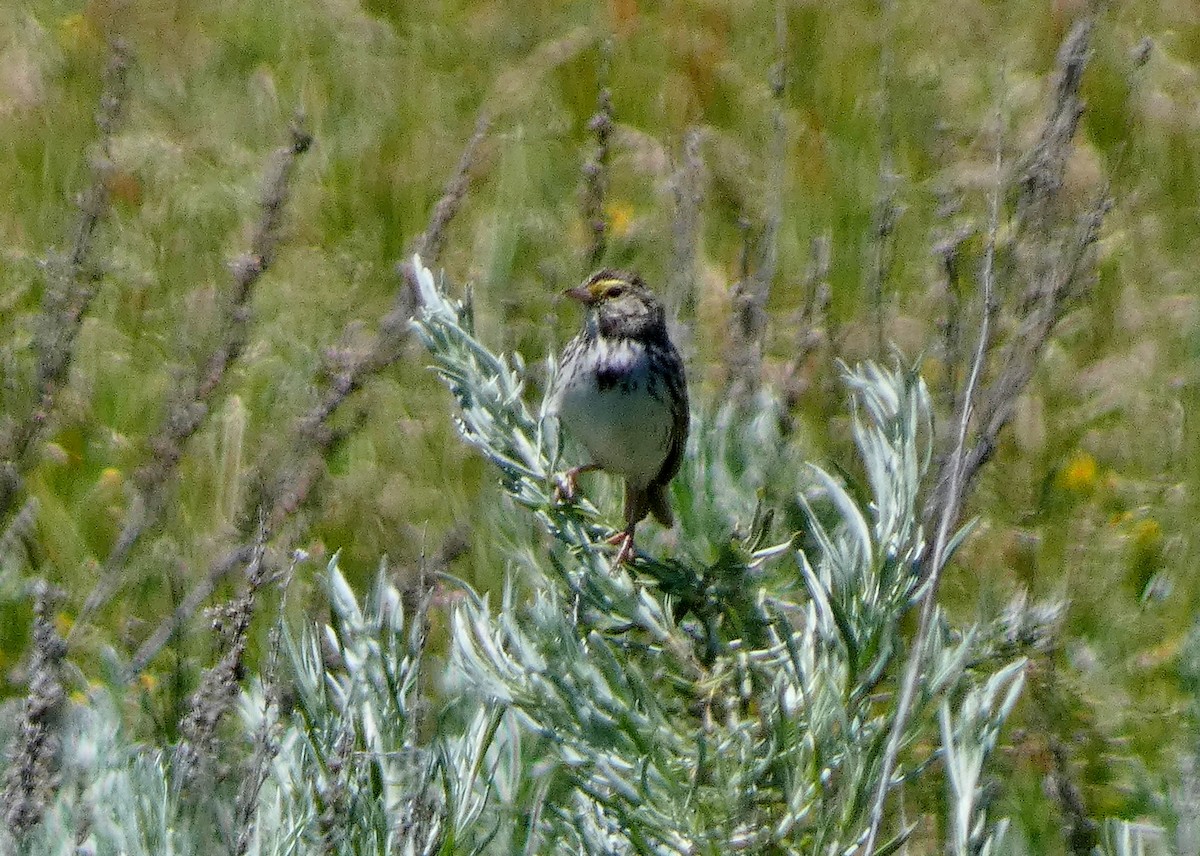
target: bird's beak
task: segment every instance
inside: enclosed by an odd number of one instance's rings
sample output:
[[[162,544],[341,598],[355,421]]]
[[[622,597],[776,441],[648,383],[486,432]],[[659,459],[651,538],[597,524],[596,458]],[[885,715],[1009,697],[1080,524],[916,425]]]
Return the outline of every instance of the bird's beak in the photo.
[[[586,305],[590,305],[596,302],[597,295],[589,285],[582,285],[567,289],[563,292],[563,294]]]
[[[611,286],[624,284],[622,280],[610,277],[604,277],[567,290],[563,294],[589,306],[598,303],[603,295]]]

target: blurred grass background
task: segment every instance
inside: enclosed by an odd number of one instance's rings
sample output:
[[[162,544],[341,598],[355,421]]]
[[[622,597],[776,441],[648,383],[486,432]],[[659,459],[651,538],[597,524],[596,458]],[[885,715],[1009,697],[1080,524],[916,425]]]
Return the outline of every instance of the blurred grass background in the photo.
[[[999,111],[1007,161],[1026,148],[1043,113],[1057,44],[1085,4],[1073,0],[833,2],[408,2],[42,0],[0,8],[0,407],[18,409],[33,389],[32,344],[50,249],[66,247],[86,173],[108,39],[126,38],[133,54],[125,116],[112,143],[111,212],[100,228],[96,260],[103,270],[54,419],[26,483],[40,510],[25,549],[6,552],[0,613],[0,679],[5,693],[21,695],[29,613],[17,581],[40,574],[66,591],[61,621],[70,626],[119,530],[173,389],[198,370],[216,337],[232,259],[247,248],[267,158],[300,112],[316,142],[297,164],[279,257],[253,292],[250,343],[220,387],[203,428],[188,444],[164,523],[131,557],[132,580],[96,619],[90,649],[136,647],[235,539],[258,473],[275,474],[288,466],[287,430],[316,401],[323,354],[367,338],[403,287],[394,265],[413,247],[483,110],[492,116],[463,208],[450,226],[441,262],[453,282],[472,283],[477,323],[486,341],[536,362],[563,343],[580,319],[557,296],[590,270],[581,167],[596,144],[589,126],[601,85],[611,88],[615,129],[609,162],[607,263],[634,266],[661,287],[676,256],[676,183],[685,171],[684,136],[699,133],[695,294],[678,299],[695,400],[709,403],[726,388],[733,291],[782,197],[764,369],[768,382],[798,382],[793,441],[813,460],[848,460],[849,437],[835,361],[879,356],[873,318],[882,310],[885,339],[911,358],[923,352],[933,386],[947,383],[938,347],[949,304],[936,246],[957,229],[983,224]],[[1200,389],[1194,250],[1200,235],[1200,20],[1191,1],[1114,3],[1099,16],[1083,90],[1088,105],[1066,180],[1081,206],[1108,188],[1113,197],[1092,292],[1063,321],[969,507],[982,521],[943,583],[943,600],[962,617],[991,616],[1019,589],[1069,600],[1061,651],[1041,665],[1005,763],[1014,774],[1005,807],[1031,829],[1054,830],[1043,801],[1020,798],[1054,769],[1050,737],[1066,745],[1093,814],[1138,815],[1153,791],[1191,762],[1191,634],[1200,592],[1195,575]],[[445,394],[415,350],[365,384],[338,419],[347,429],[291,546],[342,553],[342,569],[365,580],[385,554],[398,569],[413,569],[456,528],[470,534],[452,572],[485,589],[502,579],[505,561],[480,524],[497,495],[490,474],[454,437]],[[796,368],[796,314],[808,300],[815,243],[828,239],[830,305],[818,347]],[[977,233],[962,248],[963,293],[971,294],[983,242]],[[881,193],[889,187],[896,214],[884,254],[876,254]],[[782,161],[771,153],[776,114],[784,127]],[[883,259],[882,307],[872,305],[878,257]],[[785,88],[774,98],[771,71],[782,59]]]

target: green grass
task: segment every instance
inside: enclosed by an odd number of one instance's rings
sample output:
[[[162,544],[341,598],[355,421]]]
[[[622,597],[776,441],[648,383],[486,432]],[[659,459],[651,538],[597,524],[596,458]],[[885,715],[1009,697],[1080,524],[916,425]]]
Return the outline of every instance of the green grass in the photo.
[[[834,359],[875,356],[869,296],[883,123],[891,126],[899,209],[886,280],[887,337],[938,375],[939,270],[931,249],[939,229],[984,222],[995,112],[1003,113],[1007,162],[1026,146],[1045,111],[1048,77],[1072,4],[947,2],[785,4],[787,85],[779,108],[787,133],[783,165],[769,163],[776,11],[754,2],[702,3],[456,3],[71,3],[43,0],[0,12],[0,411],[17,412],[28,399],[34,365],[29,348],[45,283],[38,264],[49,248],[66,247],[92,144],[106,36],[127,37],[135,55],[126,115],[113,142],[113,202],[94,255],[105,274],[80,332],[70,379],[26,483],[40,508],[27,555],[5,556],[0,648],[4,694],[21,695],[28,612],[14,580],[38,574],[65,589],[64,617],[76,615],[118,530],[172,389],[196,371],[219,331],[218,308],[231,283],[225,262],[247,248],[264,165],[295,112],[304,113],[316,145],[298,161],[279,259],[254,290],[249,345],[212,400],[212,415],[188,445],[162,527],[133,554],[131,580],[101,615],[80,659],[89,677],[99,676],[102,647],[134,648],[230,544],[257,488],[251,473],[274,477],[291,462],[290,425],[318,399],[313,382],[327,350],[365,341],[402,287],[393,268],[423,229],[483,105],[495,115],[464,207],[449,229],[442,262],[454,282],[472,282],[478,331],[496,350],[518,349],[532,365],[562,342],[579,320],[556,294],[586,273],[580,166],[588,153],[598,80],[611,86],[618,132],[611,159],[609,262],[635,266],[661,285],[672,261],[670,178],[690,126],[705,128],[696,315],[679,319],[690,331],[689,375],[699,402],[721,396],[729,326],[729,297],[746,234],[761,234],[771,182],[780,178],[783,216],[764,365],[778,379],[790,358],[812,239],[831,236],[831,318],[840,348],[822,348],[804,371],[811,385],[795,411],[798,454],[825,463],[851,459]],[[1193,693],[1178,666],[1200,602],[1194,522],[1200,513],[1200,353],[1193,250],[1200,238],[1200,142],[1195,129],[1200,23],[1189,3],[1118,4],[1100,17],[1084,87],[1087,109],[1067,178],[1067,196],[1083,204],[1107,183],[1113,196],[1093,290],[1065,319],[968,507],[983,523],[946,575],[942,601],[964,621],[988,617],[1018,588],[1069,599],[1056,670],[1066,710],[1062,721],[1031,722],[1029,742],[1012,747],[1007,804],[1019,807],[1042,774],[1047,733],[1068,742],[1094,814],[1138,815],[1145,783],[1174,776]],[[385,554],[408,575],[455,524],[468,527],[474,543],[451,570],[482,589],[496,585],[506,571],[504,550],[487,539],[495,476],[454,437],[444,392],[414,348],[351,399],[337,423],[355,429],[329,456],[327,476],[281,546],[342,552],[342,569],[362,583]],[[157,676],[210,651],[202,622],[151,668]],[[1023,817],[1033,852],[1062,853],[1054,815]],[[972,284],[983,242],[971,240],[960,264]],[[1130,53],[1144,36],[1154,40],[1148,63],[1135,68]],[[886,81],[879,70],[883,44],[892,58]]]

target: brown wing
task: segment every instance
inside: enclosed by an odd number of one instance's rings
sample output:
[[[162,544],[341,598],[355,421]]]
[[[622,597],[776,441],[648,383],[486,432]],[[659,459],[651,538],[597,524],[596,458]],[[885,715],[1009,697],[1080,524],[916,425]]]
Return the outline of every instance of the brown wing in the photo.
[[[664,362],[661,371],[655,372],[656,376],[667,379],[667,393],[675,419],[671,434],[668,452],[658,473],[647,487],[650,510],[659,521],[666,525],[671,525],[672,515],[666,496],[666,487],[680,469],[690,427],[690,417],[685,373],[680,356],[668,339],[665,348],[652,349],[651,354]]]

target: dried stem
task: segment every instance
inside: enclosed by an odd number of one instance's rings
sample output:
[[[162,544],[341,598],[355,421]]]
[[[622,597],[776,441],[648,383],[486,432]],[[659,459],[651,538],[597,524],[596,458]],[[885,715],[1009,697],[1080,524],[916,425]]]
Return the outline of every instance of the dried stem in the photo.
[[[672,258],[667,274],[666,292],[672,316],[684,315],[690,317],[694,315],[697,301],[696,267],[697,247],[700,228],[700,207],[703,200],[701,146],[703,135],[701,128],[692,125],[684,134],[680,159],[671,177],[670,185],[674,201],[674,214],[672,222]]]
[[[0,556],[9,555],[17,548],[18,542],[25,541],[33,533],[37,517],[39,504],[36,497],[29,497],[18,512],[14,515],[5,529],[0,535]]]
[[[291,127],[289,143],[274,150],[268,165],[260,204],[261,214],[252,237],[250,251],[231,263],[234,289],[220,326],[224,337],[210,356],[204,373],[196,389],[195,400],[200,401],[207,399],[224,378],[230,364],[239,357],[246,344],[250,317],[249,303],[253,288],[263,274],[273,262],[281,239],[283,211],[290,192],[290,182],[298,157],[311,147],[312,137],[305,129],[302,118],[298,118]]]
[[[828,323],[828,311],[832,293],[828,280],[831,261],[831,237],[826,233],[812,240],[809,263],[804,279],[805,302],[791,320],[790,325],[795,332],[792,349],[792,356],[785,369],[784,378],[781,385],[785,404],[785,414],[790,414],[810,386],[804,371],[805,364],[818,348],[829,342]]]
[[[964,491],[969,489],[980,469],[995,453],[999,433],[1012,419],[1018,399],[1030,380],[1054,328],[1062,316],[1069,301],[1076,294],[1089,252],[1098,240],[1103,220],[1113,204],[1105,191],[1083,217],[1076,237],[1059,261],[1037,304],[1025,318],[1004,351],[1001,370],[982,395],[977,417],[980,427],[973,444],[964,456],[960,481]],[[944,466],[939,476],[937,505],[946,502],[941,497],[947,472]]]
[[[988,351],[995,308],[993,296],[995,291],[995,255],[999,222],[1003,181],[1002,168],[1002,134],[998,132],[994,165],[995,175],[990,204],[988,234],[982,273],[982,313],[978,338],[970,370],[962,395],[963,405],[956,421],[957,434],[953,450],[947,464],[949,475],[946,504],[941,508],[931,555],[927,567],[928,583],[922,595],[918,632],[910,651],[892,726],[881,765],[879,781],[872,805],[869,833],[863,851],[868,856],[872,856],[878,834],[882,825],[884,810],[901,744],[917,691],[922,667],[925,663],[924,654],[936,609],[936,595],[941,572],[946,561],[946,552],[958,518],[963,494],[963,465],[972,408]]]
[[[726,359],[728,374],[724,398],[745,402],[751,399],[760,385],[764,341],[768,320],[766,305],[769,292],[760,278],[752,268],[752,253],[749,221],[742,217],[743,241],[742,257],[739,264],[740,276],[733,284],[731,307],[732,313]]]
[[[787,60],[788,56],[786,14],[783,0],[776,2],[776,43],[777,59],[771,70],[769,82],[773,98],[770,117],[771,133],[767,156],[766,219],[760,246],[756,278],[758,282],[757,289],[766,296],[775,277],[778,264],[778,236],[783,221],[784,189],[788,167],[786,154],[787,138],[784,110],[788,71]]]
[[[968,491],[979,471],[995,452],[999,433],[1013,417],[1017,401],[1034,373],[1050,336],[1068,306],[1085,284],[1088,260],[1112,203],[1105,189],[1066,239],[1060,236],[1061,192],[1071,142],[1083,109],[1078,90],[1088,55],[1088,41],[1093,25],[1088,18],[1077,23],[1067,35],[1059,51],[1054,96],[1039,139],[1023,163],[1017,207],[1017,230],[1019,245],[1026,250],[1023,274],[1027,284],[1018,309],[1018,327],[998,358],[1000,367],[983,393],[975,415],[976,435],[965,452],[959,477],[962,492]],[[948,502],[949,462],[944,462],[923,515],[927,525],[933,525]]]
[[[491,126],[491,115],[486,109],[478,115],[473,133],[460,156],[459,160],[442,196],[435,205],[427,228],[416,242],[415,250],[421,257],[436,260],[440,257],[447,229],[456,215],[469,189],[471,171],[478,159],[478,151]]]
[[[1072,237],[1060,237],[1061,191],[1071,144],[1083,109],[1078,91],[1087,59],[1092,20],[1077,22],[1059,49],[1053,99],[1038,142],[1024,161],[1017,215],[1021,243],[1028,249],[1027,287],[1018,311],[1020,325],[1001,358],[1001,368],[986,390],[976,397],[989,351],[992,320],[999,308],[995,283],[995,258],[1000,208],[1001,178],[1001,147],[997,142],[996,169],[982,277],[982,316],[979,339],[955,420],[956,438],[951,452],[944,461],[922,515],[927,525],[936,527],[933,549],[921,569],[924,585],[918,631],[910,652],[872,808],[868,835],[862,853],[872,856],[880,829],[904,728],[913,705],[935,609],[938,586],[947,557],[947,546],[959,520],[966,495],[975,475],[995,450],[998,434],[1011,418],[1017,399],[1027,384],[1068,300],[1075,296],[1110,203],[1106,194],[1085,216]],[[974,438],[970,438],[972,424],[976,425]]]
[[[321,400],[299,419],[296,432],[298,449],[295,458],[302,462],[274,492],[267,525],[274,533],[286,518],[296,513],[308,500],[313,489],[324,475],[326,458],[337,442],[346,435],[329,428],[329,423],[348,398],[370,378],[391,365],[399,358],[408,335],[408,323],[417,305],[417,296],[408,262],[403,262],[396,267],[405,282],[390,311],[381,319],[376,339],[362,354],[331,352],[326,361],[326,388]],[[483,109],[433,212],[427,227],[415,243],[422,258],[437,259],[443,246],[445,233],[461,206],[470,188],[472,172],[478,162],[482,145],[491,128],[490,114]]]
[[[269,566],[265,560],[265,530],[260,528],[260,538],[253,548],[247,570],[247,587],[245,592],[223,608],[214,619],[214,627],[224,639],[226,649],[217,665],[206,672],[189,704],[189,710],[180,725],[182,739],[176,751],[177,783],[182,789],[191,783],[212,760],[218,757],[218,726],[233,704],[239,691],[256,598],[259,591],[269,580]]]
[[[408,336],[408,321],[416,307],[417,293],[407,261],[396,266],[404,283],[390,311],[381,320],[378,333],[372,344],[361,354],[331,354],[326,363],[327,389],[319,401],[297,421],[294,460],[299,462],[267,492],[263,539],[267,544],[277,538],[285,522],[303,508],[326,473],[325,460],[335,445],[347,433],[333,430],[329,424],[352,394],[369,379],[398,360]],[[254,548],[245,544],[233,548],[211,566],[206,576],[191,590],[173,614],[163,621],[138,649],[127,668],[126,679],[131,680],[146,667],[186,621],[190,619],[230,571],[247,561]],[[429,224],[415,245],[440,251],[445,232],[469,191],[471,174],[491,125],[488,113],[482,112],[439,201],[435,204]]]
[[[332,750],[325,758],[326,774],[316,785],[317,804],[321,809],[315,820],[315,849],[322,856],[333,856],[343,851],[344,831],[349,825],[352,800],[348,780],[353,773],[355,740],[353,732],[347,726],[334,738]]]
[[[1051,778],[1054,790],[1067,821],[1066,842],[1069,852],[1075,856],[1091,856],[1100,842],[1098,824],[1088,816],[1087,809],[1082,796],[1072,777],[1070,759],[1066,747],[1058,738],[1051,736],[1049,744],[1054,770]]]
[[[275,623],[269,635],[267,663],[261,674],[264,708],[260,725],[254,736],[254,750],[246,765],[237,796],[235,814],[235,827],[237,834],[234,851],[235,856],[242,856],[249,851],[254,832],[254,823],[260,791],[270,773],[270,765],[279,748],[272,731],[279,722],[280,692],[277,671],[283,640],[283,630],[286,611],[287,594],[300,556],[294,555],[287,573],[280,585],[281,594]]]
[[[4,821],[15,838],[20,840],[40,821],[59,786],[58,766],[61,741],[59,734],[66,694],[62,686],[60,672],[67,648],[54,627],[55,604],[60,595],[42,580],[34,584],[33,644],[29,672],[29,690],[26,696],[21,724],[13,746],[0,802],[4,807]]]
[[[1032,717],[1043,734],[1052,763],[1046,777],[1047,792],[1056,802],[1063,821],[1062,830],[1066,852],[1075,856],[1092,856],[1100,842],[1100,824],[1091,816],[1072,761],[1069,746],[1060,736],[1066,728],[1074,734],[1077,723],[1070,714],[1069,690],[1061,680],[1054,656],[1048,656],[1041,667],[1037,669],[1030,688]],[[1195,852],[1195,848],[1179,848],[1174,852],[1187,853]]]
[[[752,265],[744,258],[742,275],[733,287],[733,319],[729,359],[730,369],[728,396],[743,401],[750,401],[761,385],[763,352],[769,318],[767,306],[778,263],[778,236],[783,218],[783,192],[786,168],[786,128],[783,116],[783,108],[787,77],[787,42],[786,19],[783,5],[780,1],[776,6],[776,38],[777,60],[770,72],[770,86],[773,98],[771,113],[771,132],[767,156],[765,221]]]
[[[435,204],[430,222],[426,229],[414,244],[415,252],[432,265],[440,256],[445,232],[460,208],[470,188],[471,174],[480,159],[480,149],[491,128],[491,114],[485,106],[477,117],[474,132],[467,142],[439,201]],[[413,257],[410,252],[397,266],[405,286],[400,293],[392,310],[382,319],[378,340],[357,371],[371,375],[395,361],[403,343],[408,337],[408,324],[417,306],[418,293],[409,260]]]
[[[306,461],[289,484],[276,493],[268,524],[274,528],[306,503],[312,489],[324,473],[324,459],[342,435],[329,428],[329,423],[347,399],[369,378],[396,362],[408,337],[408,323],[417,305],[417,295],[407,261],[397,265],[405,283],[392,308],[380,321],[378,336],[364,354],[329,360],[328,387],[322,399],[299,420],[297,432],[301,443],[310,451],[301,457]],[[436,259],[440,255],[446,230],[459,210],[470,188],[472,172],[479,160],[482,145],[491,127],[490,114],[484,109],[477,118],[472,136],[467,141],[441,197],[435,205],[426,229],[415,243],[422,258]]]
[[[895,172],[895,135],[890,101],[893,71],[893,38],[894,2],[884,0],[881,12],[882,28],[879,68],[880,79],[879,94],[880,156],[877,198],[872,220],[872,258],[868,291],[874,317],[876,358],[883,359],[886,353],[886,329],[885,292],[890,275],[893,244],[892,238],[899,212],[896,202],[897,176]]]
[[[234,569],[251,561],[253,556],[253,547],[243,546],[230,552],[211,567],[206,577],[191,590],[170,616],[161,623],[150,637],[140,646],[128,665],[125,675],[126,682],[131,681],[144,670],[162,648],[210,596],[222,579]]]
[[[99,273],[93,262],[94,237],[100,222],[109,209],[109,179],[112,171],[111,142],[122,115],[128,89],[129,48],[122,39],[111,43],[96,119],[99,136],[96,153],[89,158],[89,182],[77,201],[79,212],[72,233],[70,246],[65,256],[50,256],[45,265],[48,281],[34,342],[36,354],[36,398],[28,412],[10,417],[12,431],[6,436],[0,433],[0,520],[13,508],[29,463],[30,453],[46,430],[56,405],[58,392],[67,379],[77,337],[85,316],[96,294]]]
[[[266,711],[260,727],[254,735],[254,747],[252,755],[248,762],[238,791],[234,815],[237,833],[233,851],[234,856],[242,856],[249,852],[255,833],[255,820],[260,793],[271,771],[270,764],[278,753],[279,747],[271,732],[277,721]]]
[[[598,95],[597,112],[589,119],[588,128],[596,137],[595,147],[582,168],[584,184],[583,202],[584,216],[590,235],[588,258],[589,269],[598,266],[603,259],[607,244],[607,222],[605,208],[609,182],[610,141],[614,125],[611,90],[603,83],[607,75],[607,50],[601,60],[600,76],[602,84]]]
[[[961,404],[958,399],[958,386],[963,365],[966,328],[963,307],[963,286],[960,269],[962,245],[974,234],[974,229],[961,228],[952,230],[937,242],[933,250],[940,263],[945,311],[944,318],[940,323],[942,360],[944,369],[944,391],[940,397],[948,412],[957,412]]]
[[[231,263],[233,286],[218,325],[222,336],[207,360],[203,373],[169,408],[165,420],[150,444],[152,460],[138,471],[135,478],[139,491],[119,534],[102,567],[99,581],[88,597],[74,627],[82,625],[119,590],[126,559],[142,536],[159,522],[188,440],[201,428],[210,410],[211,399],[228,370],[241,354],[248,339],[251,299],[254,286],[274,261],[281,238],[283,213],[290,191],[290,183],[298,157],[310,147],[312,139],[299,120],[291,127],[289,143],[274,150],[267,165],[260,205],[261,212],[252,237],[250,251]]]
[[[456,526],[446,533],[439,548],[430,556],[422,555],[417,571],[415,583],[403,591],[405,612],[413,616],[413,628],[419,628],[412,638],[413,671],[412,684],[414,688],[409,701],[412,719],[412,731],[416,734],[426,733],[426,723],[432,703],[423,696],[424,687],[421,672],[425,662],[424,656],[431,626],[430,611],[432,607],[436,590],[436,579],[447,572],[450,563],[465,553],[470,547],[470,530],[464,526]]]

